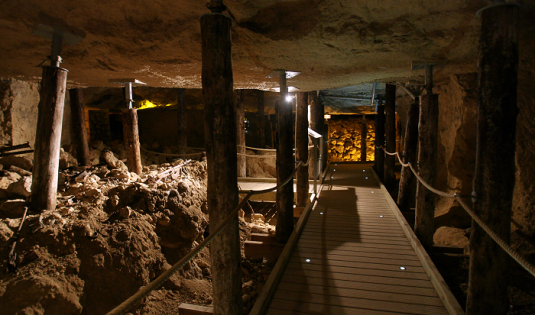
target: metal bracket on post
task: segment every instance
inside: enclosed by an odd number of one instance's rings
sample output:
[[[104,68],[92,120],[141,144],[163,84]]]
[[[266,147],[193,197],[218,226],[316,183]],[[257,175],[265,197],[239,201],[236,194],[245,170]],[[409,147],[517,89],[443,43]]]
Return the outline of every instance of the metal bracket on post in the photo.
[[[135,85],[146,85],[146,83],[137,80],[132,78],[124,78],[122,79],[111,79],[107,80],[111,83],[122,84],[124,84],[125,90],[125,96],[124,94],[125,99],[126,109],[132,109],[133,99],[132,86]]]
[[[425,85],[427,93],[428,94],[432,94],[433,82],[433,67],[438,64],[436,63],[438,62],[418,61],[413,61],[412,64],[412,70],[418,70],[425,69]]]
[[[75,27],[69,26],[64,20],[52,17],[40,11],[39,18],[39,23],[35,29],[33,34],[52,40],[51,51],[50,56],[47,56],[47,60],[50,60],[50,66],[58,67],[63,60],[60,56],[63,44],[75,45],[84,38],[86,35],[84,31]]]

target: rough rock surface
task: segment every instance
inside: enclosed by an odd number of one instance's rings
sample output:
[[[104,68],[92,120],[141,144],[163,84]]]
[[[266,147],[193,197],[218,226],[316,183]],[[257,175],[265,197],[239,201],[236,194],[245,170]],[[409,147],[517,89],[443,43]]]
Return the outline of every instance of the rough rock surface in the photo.
[[[348,116],[340,116],[336,119],[332,119],[328,121],[329,135],[329,140],[328,157],[330,162],[347,161],[361,161],[361,147],[362,143],[361,124],[364,120],[360,118]],[[367,161],[373,161],[375,149],[374,143],[375,139],[375,122],[366,119],[367,126],[366,149]]]
[[[270,88],[278,86],[277,79],[265,79],[272,69],[291,69],[303,72],[291,83],[306,91],[330,87],[337,87],[387,78],[413,76],[410,66],[411,60],[449,60],[445,71],[473,72],[476,66],[478,29],[480,21],[475,15],[476,11],[487,5],[488,1],[407,1],[402,4],[394,0],[372,1],[273,1],[226,0],[225,3],[236,20],[233,26],[233,61],[235,88]],[[40,75],[41,71],[35,66],[42,62],[50,50],[50,41],[33,34],[40,11],[62,18],[69,24],[84,30],[87,37],[75,46],[65,46],[63,52],[64,64],[69,70],[69,81],[86,86],[111,86],[107,79],[121,73],[120,77],[135,77],[151,86],[200,88],[201,54],[199,16],[209,12],[204,2],[158,0],[154,1],[119,1],[103,10],[99,2],[94,0],[74,5],[58,2],[52,8],[42,1],[33,0],[22,3],[8,2],[2,4],[0,27],[5,49],[4,57],[0,65],[0,76],[22,76],[28,79]]]

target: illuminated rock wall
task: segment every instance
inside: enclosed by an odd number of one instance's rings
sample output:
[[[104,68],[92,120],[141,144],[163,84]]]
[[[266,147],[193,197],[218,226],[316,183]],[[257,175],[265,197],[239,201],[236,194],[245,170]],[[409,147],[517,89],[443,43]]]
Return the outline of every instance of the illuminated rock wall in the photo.
[[[328,160],[332,162],[347,161],[361,161],[361,145],[362,141],[361,128],[361,124],[365,120],[361,117],[341,116],[343,117],[335,117],[328,121],[329,129],[329,137]],[[373,120],[366,119],[367,127],[367,134],[366,138],[367,144],[367,161],[374,161],[375,124]]]

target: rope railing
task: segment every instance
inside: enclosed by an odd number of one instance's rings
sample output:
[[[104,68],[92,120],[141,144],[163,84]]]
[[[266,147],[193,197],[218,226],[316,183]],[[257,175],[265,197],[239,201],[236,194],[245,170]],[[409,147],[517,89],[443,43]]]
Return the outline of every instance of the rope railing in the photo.
[[[251,190],[247,191],[239,191],[240,194],[246,193],[246,196],[242,199],[238,205],[216,229],[208,237],[168,270],[163,273],[154,280],[133,295],[111,311],[106,314],[109,315],[119,315],[126,314],[128,310],[139,303],[154,290],[155,290],[165,283],[172,275],[181,269],[190,261],[203,249],[210,244],[213,240],[233,218],[238,214],[239,210],[243,208],[248,200],[254,195],[262,194],[279,189],[289,183],[301,165],[305,167],[310,164],[310,157],[306,164],[301,161],[297,162],[298,164],[290,176],[282,183],[271,188],[255,191]]]
[[[150,151],[143,148],[141,148],[141,151],[146,153],[150,153],[156,155],[166,156],[177,157],[192,157],[201,156],[202,154],[202,152],[197,153],[183,154],[164,153],[162,153],[154,151]]]
[[[515,251],[482,220],[461,198],[467,196],[464,196],[459,193],[449,193],[436,189],[430,185],[423,179],[419,175],[413,167],[411,163],[403,163],[398,152],[391,153],[381,146],[375,146],[381,149],[388,155],[396,155],[403,168],[409,166],[412,172],[424,187],[425,187],[434,193],[443,197],[455,199],[470,216],[511,258],[512,258],[534,277],[535,277],[535,266],[530,263],[521,255]]]

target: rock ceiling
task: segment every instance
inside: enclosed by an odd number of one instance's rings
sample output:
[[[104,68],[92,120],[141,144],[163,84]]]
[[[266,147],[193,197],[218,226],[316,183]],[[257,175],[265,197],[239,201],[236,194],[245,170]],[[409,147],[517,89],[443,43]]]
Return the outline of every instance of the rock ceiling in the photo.
[[[491,2],[482,0],[370,0],[366,1],[344,0],[308,0],[288,1],[266,0],[224,0],[235,20],[232,31],[233,45],[233,67],[235,88],[268,89],[278,85],[276,79],[267,79],[266,75],[273,69],[281,68],[303,72],[288,82],[304,91],[342,87],[366,82],[420,78],[423,71],[411,71],[411,60],[437,60],[446,62],[444,66],[436,69],[436,78],[450,74],[476,71],[480,19],[475,16],[475,12]],[[199,17],[209,11],[205,6],[206,0],[121,0],[113,1],[5,0],[0,2],[0,36],[1,42],[0,75],[25,79],[38,79],[42,71],[37,67],[50,52],[51,41],[33,34],[40,12],[63,19],[67,23],[85,31],[87,37],[74,46],[63,46],[63,66],[69,70],[69,86],[99,87],[112,86],[107,79],[132,77],[155,87],[201,88],[201,45]],[[533,0],[526,0],[529,9],[534,7]]]

